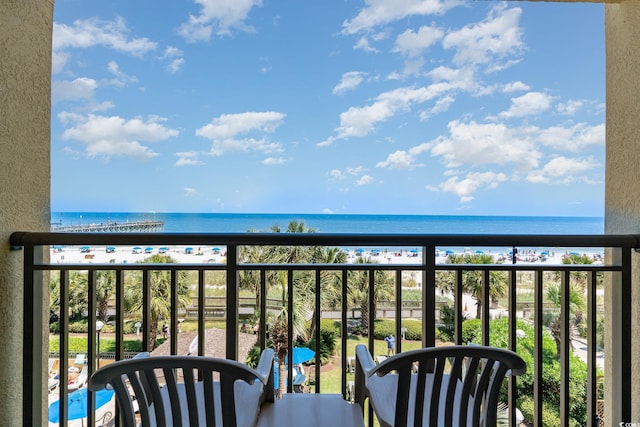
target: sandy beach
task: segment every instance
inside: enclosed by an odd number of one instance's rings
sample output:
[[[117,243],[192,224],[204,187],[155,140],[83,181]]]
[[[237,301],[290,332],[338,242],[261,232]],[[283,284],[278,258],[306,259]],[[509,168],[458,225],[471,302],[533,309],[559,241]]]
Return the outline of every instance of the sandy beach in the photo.
[[[219,263],[226,264],[226,249],[222,247],[206,247],[176,246],[154,247],[149,246],[119,247],[58,246],[51,248],[50,259],[52,264],[109,264],[138,263],[155,254],[168,255],[178,263],[196,264]],[[365,250],[347,249],[348,262],[354,262],[358,256],[370,257],[373,261],[382,264],[420,264],[422,257],[421,251],[405,249],[395,252],[375,249]],[[556,264],[562,264],[562,256],[567,252],[562,250],[521,250],[518,254],[517,264],[535,263]],[[437,253],[436,263],[443,264],[447,262],[447,256],[453,253],[457,254],[470,253],[486,253],[481,251],[474,251],[470,248],[460,251],[442,250]],[[506,253],[493,253],[485,252],[493,256],[496,261],[511,263],[511,255]],[[598,259],[599,253],[595,252],[586,254]]]

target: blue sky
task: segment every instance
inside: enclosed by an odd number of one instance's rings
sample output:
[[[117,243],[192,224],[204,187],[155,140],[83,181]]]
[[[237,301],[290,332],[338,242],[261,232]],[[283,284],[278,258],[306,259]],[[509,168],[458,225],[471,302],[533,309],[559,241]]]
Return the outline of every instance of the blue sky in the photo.
[[[604,8],[602,4],[439,0],[283,0],[192,0],[161,2],[146,0],[55,0],[52,73],[52,211],[326,213],[603,216],[604,207],[605,73],[604,40]]]

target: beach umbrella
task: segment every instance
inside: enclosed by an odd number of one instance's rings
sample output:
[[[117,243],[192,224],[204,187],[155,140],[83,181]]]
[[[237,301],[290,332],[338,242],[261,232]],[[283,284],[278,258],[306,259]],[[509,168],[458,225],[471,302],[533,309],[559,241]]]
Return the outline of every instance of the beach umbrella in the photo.
[[[67,399],[68,407],[68,421],[87,417],[88,413],[87,393],[89,389],[85,388],[82,388],[69,394]],[[111,400],[114,394],[114,390],[102,389],[94,393],[95,408],[97,409],[104,405]],[[49,407],[49,413],[48,418],[51,423],[60,423],[60,399],[51,403]]]
[[[90,246],[83,246],[80,248],[81,252],[89,252],[90,250]]]
[[[151,253],[153,250],[153,248],[151,247],[146,247],[145,249],[145,253]]]
[[[485,253],[481,250],[476,250],[475,253],[479,255],[483,254]]]
[[[109,253],[111,253],[115,252],[116,248],[113,246],[109,246],[106,248],[106,252]]]
[[[292,364],[298,364],[306,362],[314,358],[316,352],[307,347],[294,347],[293,349]],[[288,363],[288,355],[286,361],[285,363]]]
[[[454,251],[452,250],[446,250],[445,253],[448,257],[448,255],[453,255],[454,253]]]
[[[159,249],[159,253],[166,253],[168,250],[168,248],[166,247],[160,247]]]
[[[417,253],[420,252],[416,249],[413,249],[409,252],[413,253]]]

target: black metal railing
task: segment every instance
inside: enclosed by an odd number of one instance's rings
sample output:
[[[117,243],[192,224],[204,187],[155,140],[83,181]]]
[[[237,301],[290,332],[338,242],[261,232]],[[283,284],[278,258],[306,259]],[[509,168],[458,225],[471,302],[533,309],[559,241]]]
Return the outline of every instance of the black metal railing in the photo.
[[[376,295],[381,274],[390,284],[393,297],[384,305],[383,316],[393,318],[395,337],[402,337],[408,332],[401,320],[411,316],[419,320],[421,346],[435,346],[444,322],[440,299],[445,290],[450,294],[453,317],[448,320],[453,343],[465,342],[463,321],[470,310],[462,304],[468,280],[477,280],[475,300],[485,302],[479,311],[477,342],[486,346],[492,342],[490,301],[500,300],[507,327],[501,339],[506,347],[518,351],[519,322],[527,322],[533,327],[533,359],[533,425],[542,425],[543,397],[551,392],[543,387],[543,337],[551,329],[543,321],[547,313],[554,312],[560,370],[558,384],[560,425],[570,425],[570,368],[575,320],[571,302],[574,282],[581,281],[586,305],[580,314],[585,328],[578,333],[586,349],[582,357],[587,366],[584,425],[595,426],[601,418],[598,402],[606,399],[598,385],[602,370],[599,360],[598,314],[605,309],[601,292],[613,292],[620,303],[616,316],[621,324],[631,319],[631,252],[640,245],[637,235],[394,235],[295,233],[195,234],[139,233],[84,233],[16,232],[10,238],[12,249],[24,251],[24,425],[42,425],[47,381],[43,361],[49,353],[45,314],[50,308],[47,289],[56,282],[56,308],[59,325],[59,368],[61,385],[66,383],[69,360],[69,315],[71,278],[78,271],[86,277],[86,323],[93,326],[98,319],[100,278],[102,272],[111,272],[113,293],[107,297],[115,342],[114,359],[125,359],[125,329],[130,318],[138,319],[142,350],[149,351],[157,334],[161,334],[151,307],[154,275],[161,271],[167,278],[166,298],[171,302],[167,321],[169,331],[178,331],[187,312],[197,325],[197,354],[205,354],[207,321],[215,321],[208,294],[212,279],[224,293],[224,314],[219,316],[224,333],[224,358],[239,359],[240,324],[250,315],[257,320],[257,345],[264,349],[271,315],[279,309],[286,313],[288,348],[295,346],[294,317],[297,287],[302,276],[309,287],[304,302],[311,312],[310,330],[321,331],[323,313],[337,320],[340,328],[340,391],[346,399],[350,392],[347,351],[349,330],[355,316],[368,312],[367,346],[373,351],[376,342],[374,320],[381,314]],[[53,262],[49,256],[52,249],[71,252],[81,247],[131,247],[147,245],[170,247],[224,247],[226,257],[198,262],[163,263],[99,262],[95,257]],[[246,257],[251,248],[292,248],[385,248],[419,254],[408,260],[373,263],[341,262],[285,262]],[[631,396],[630,371],[631,329],[626,327],[615,339],[612,359],[621,364],[618,378],[608,378],[617,396]],[[518,262],[516,252],[549,250],[607,254],[596,264]],[[501,254],[502,261],[489,264],[453,264],[444,255],[447,248]],[[100,335],[90,326],[86,335],[90,374],[97,368],[93,362],[104,353],[99,351]],[[367,285],[366,301],[358,306],[349,290],[357,272]],[[142,295],[140,308],[134,312],[125,296],[125,284],[136,281]],[[187,308],[180,306],[182,274],[191,279],[194,295]],[[559,306],[547,311],[545,292],[550,282],[558,283]],[[516,380],[510,377],[508,396],[510,426],[515,424]],[[628,420],[631,412],[630,398],[613,404],[622,420]],[[242,280],[252,276],[255,304],[241,291]],[[499,298],[491,293],[495,274],[501,277],[507,289]],[[169,354],[179,354],[179,333],[167,336]],[[413,284],[420,283],[413,288],[420,298],[404,302],[403,291],[409,281]],[[315,370],[312,392],[325,392],[320,369]],[[267,301],[268,288],[273,282],[281,286],[281,298]],[[326,302],[328,281],[339,286],[330,303]],[[293,391],[293,360],[288,361],[288,392]],[[64,403],[69,395],[65,386],[55,392]],[[320,339],[315,341],[316,364],[320,366]],[[60,420],[67,419],[66,405],[60,405]],[[410,344],[398,338],[396,352]],[[95,413],[89,411],[88,424],[93,425]],[[526,281],[526,295],[521,295]],[[466,277],[473,272],[475,279]]]

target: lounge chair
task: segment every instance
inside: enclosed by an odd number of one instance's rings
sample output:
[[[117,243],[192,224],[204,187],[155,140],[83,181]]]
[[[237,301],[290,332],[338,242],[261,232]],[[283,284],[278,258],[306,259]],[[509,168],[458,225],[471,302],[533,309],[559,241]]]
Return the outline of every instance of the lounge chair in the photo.
[[[71,392],[77,390],[81,388],[87,383],[88,377],[88,365],[85,364],[75,380],[68,383],[68,391]]]

